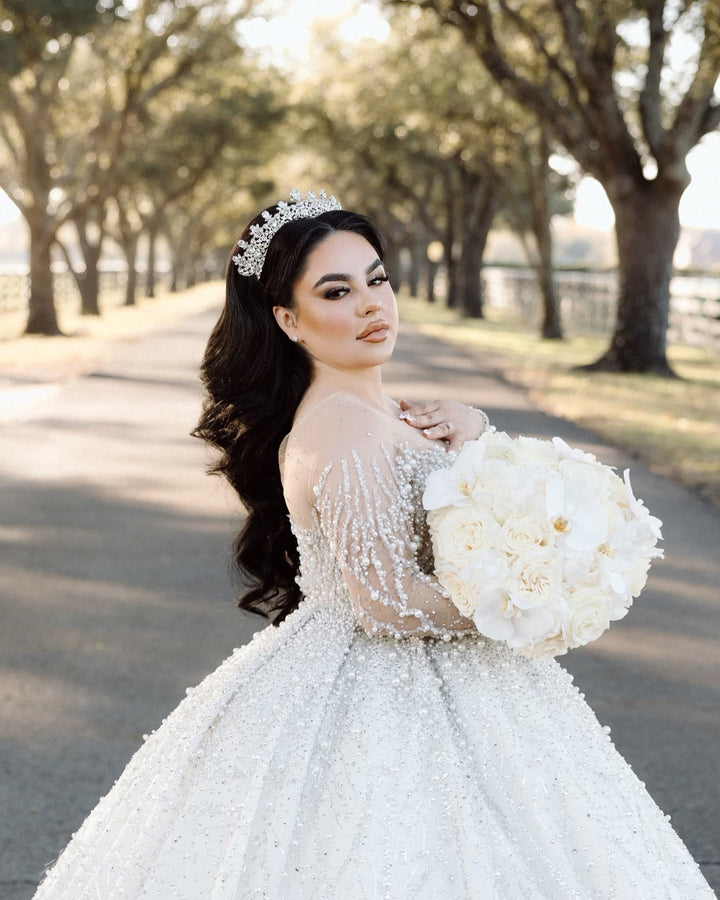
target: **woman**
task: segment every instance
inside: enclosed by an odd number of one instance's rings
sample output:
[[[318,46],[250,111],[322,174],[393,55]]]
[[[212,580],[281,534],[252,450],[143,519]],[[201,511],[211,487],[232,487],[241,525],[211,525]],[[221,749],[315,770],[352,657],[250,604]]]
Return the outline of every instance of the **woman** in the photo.
[[[488,420],[476,410],[447,402],[401,407],[382,392],[381,367],[391,356],[397,332],[397,306],[382,262],[383,240],[366,218],[341,210],[334,198],[296,195],[264,212],[246,232],[228,268],[226,305],[207,347],[202,370],[209,396],[197,433],[222,451],[217,468],[229,478],[249,512],[236,546],[237,562],[252,584],[240,604],[275,621],[194,690],[137,753],[115,786],[86,821],[36,895],[43,898],[321,898],[448,898],[548,898],[705,898],[713,895],[686,850],[557,663],[525,659],[481,637],[444,596],[433,575],[420,499],[426,473],[447,463],[447,450],[479,436]]]

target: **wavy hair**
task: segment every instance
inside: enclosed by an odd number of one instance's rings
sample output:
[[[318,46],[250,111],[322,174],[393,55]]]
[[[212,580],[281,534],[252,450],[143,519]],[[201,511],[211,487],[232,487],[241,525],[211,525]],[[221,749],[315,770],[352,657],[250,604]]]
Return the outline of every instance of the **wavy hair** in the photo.
[[[206,395],[200,420],[192,433],[221,452],[209,471],[226,476],[248,513],[233,548],[234,562],[248,588],[237,600],[240,607],[263,616],[278,624],[297,607],[302,597],[296,581],[299,565],[298,545],[291,531],[281,483],[278,456],[280,444],[291,428],[297,407],[313,377],[312,360],[303,347],[289,340],[276,322],[272,308],[278,306],[294,309],[293,288],[303,273],[310,251],[334,232],[349,231],[363,236],[383,259],[385,248],[383,238],[370,221],[357,213],[334,209],[310,219],[300,219],[284,224],[271,241],[260,277],[239,275],[231,257],[227,266],[225,306],[207,344],[200,371]],[[251,226],[263,222],[261,213],[245,230],[241,239],[248,240]],[[274,214],[275,205],[266,210]]]

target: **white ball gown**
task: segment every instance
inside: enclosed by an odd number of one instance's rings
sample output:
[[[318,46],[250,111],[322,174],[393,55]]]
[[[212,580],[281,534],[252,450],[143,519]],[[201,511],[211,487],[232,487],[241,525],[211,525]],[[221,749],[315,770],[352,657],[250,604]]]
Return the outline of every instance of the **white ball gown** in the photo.
[[[554,661],[527,660],[467,629],[468,622],[457,617],[432,575],[420,496],[428,470],[448,462],[445,452],[404,425],[338,394],[296,424],[287,443],[283,482],[301,555],[302,605],[278,627],[267,627],[191,691],[134,756],[115,785],[85,821],[36,892],[37,900],[139,900],[244,900],[251,897],[278,900],[552,900],[691,900],[714,896],[679,837],[621,757],[564,670]]]

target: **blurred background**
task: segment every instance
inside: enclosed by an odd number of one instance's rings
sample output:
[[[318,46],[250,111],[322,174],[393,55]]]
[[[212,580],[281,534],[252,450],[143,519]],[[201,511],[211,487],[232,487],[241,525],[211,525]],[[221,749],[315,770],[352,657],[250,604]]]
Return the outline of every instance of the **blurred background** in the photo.
[[[544,337],[561,336],[564,317],[578,327],[613,334],[619,294],[629,316],[649,319],[634,352],[615,353],[614,365],[624,370],[659,371],[665,367],[664,337],[669,275],[674,270],[671,336],[716,346],[720,287],[720,142],[716,85],[720,64],[720,37],[713,4],[667,2],[618,4],[573,3],[355,2],[351,0],[232,0],[228,2],[0,2],[0,332],[53,334],[62,329],[62,306],[99,316],[105,303],[132,305],[163,287],[174,291],[222,275],[228,249],[249,217],[293,188],[325,188],[378,221],[389,240],[389,265],[397,286],[480,318],[488,303],[539,319]]]

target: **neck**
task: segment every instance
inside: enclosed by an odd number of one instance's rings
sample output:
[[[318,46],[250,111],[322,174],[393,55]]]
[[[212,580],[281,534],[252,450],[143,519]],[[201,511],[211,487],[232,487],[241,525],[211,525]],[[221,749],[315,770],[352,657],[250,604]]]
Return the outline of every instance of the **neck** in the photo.
[[[385,399],[382,382],[382,371],[380,366],[359,370],[347,371],[331,368],[315,361],[312,382],[306,395],[309,399],[322,397],[340,391],[352,394],[368,406],[385,411],[387,406]]]

